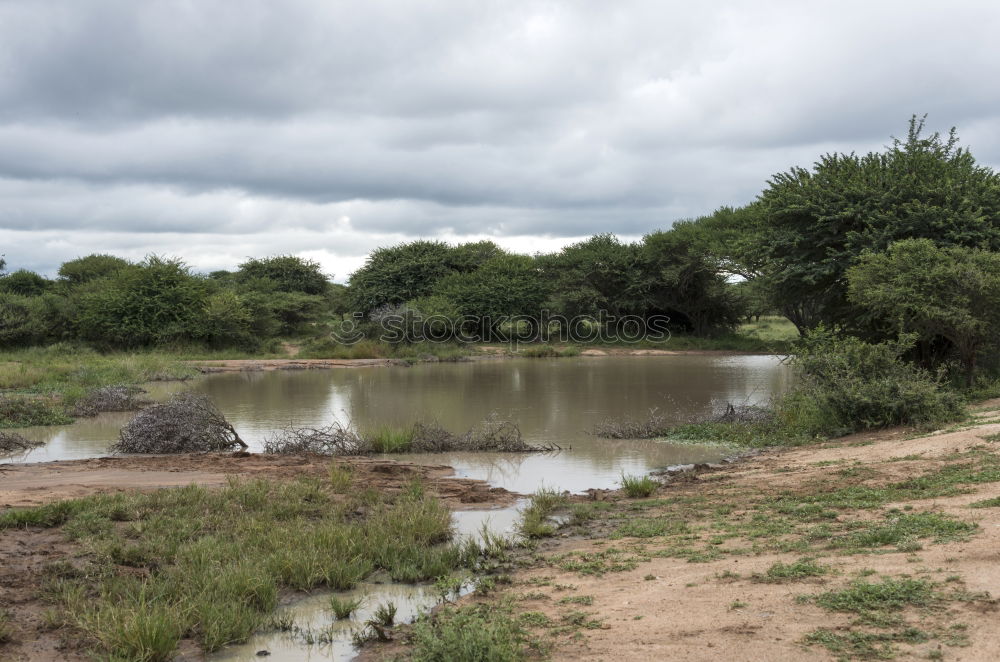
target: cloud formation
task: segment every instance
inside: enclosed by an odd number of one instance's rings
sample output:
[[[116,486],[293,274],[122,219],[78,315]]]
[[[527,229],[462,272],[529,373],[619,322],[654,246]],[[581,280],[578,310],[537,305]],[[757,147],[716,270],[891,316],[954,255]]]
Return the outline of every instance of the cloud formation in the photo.
[[[136,257],[153,252],[182,255],[199,269],[232,268],[247,256],[288,252],[312,256],[343,281],[373,247],[418,237],[466,240],[485,236],[525,252],[553,248],[599,231],[633,237],[724,205],[748,202],[773,173],[812,162],[821,152],[878,149],[915,113],[929,113],[933,128],[959,127],[963,140],[985,164],[1000,164],[1000,88],[991,83],[1000,65],[1000,8],[988,1],[949,3],[947,12],[900,1],[823,3],[771,2],[555,1],[330,2],[325,0],[144,0],[0,0],[0,241],[9,265],[52,273],[61,261],[96,249]]]

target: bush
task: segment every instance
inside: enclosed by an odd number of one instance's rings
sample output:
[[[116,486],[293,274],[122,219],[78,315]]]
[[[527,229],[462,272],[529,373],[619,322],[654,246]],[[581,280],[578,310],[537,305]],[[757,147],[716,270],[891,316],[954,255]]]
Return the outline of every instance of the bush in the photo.
[[[207,396],[191,393],[180,393],[166,403],[154,406],[139,413],[121,430],[119,440],[109,449],[116,453],[151,453],[155,454],[217,451],[230,450],[238,446],[243,448],[247,447],[233,427]]]
[[[958,419],[965,414],[960,395],[945,389],[929,372],[902,359],[914,343],[910,335],[899,340],[873,344],[851,337],[838,337],[823,328],[808,334],[800,343],[792,363],[799,374],[799,384],[778,403],[779,420],[787,427],[807,434],[837,436],[860,430],[898,425],[931,425]]]

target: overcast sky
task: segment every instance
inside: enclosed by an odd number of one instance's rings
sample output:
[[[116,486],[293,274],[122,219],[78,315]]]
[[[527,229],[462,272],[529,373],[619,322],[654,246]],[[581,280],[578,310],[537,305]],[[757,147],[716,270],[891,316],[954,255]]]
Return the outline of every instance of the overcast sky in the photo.
[[[0,0],[0,247],[10,268],[26,267],[52,275],[62,261],[96,251],[139,259],[151,252],[181,256],[199,271],[234,267],[248,256],[292,253],[316,259],[342,282],[372,248],[420,237],[462,241],[487,237],[523,253],[550,250],[600,231],[631,238],[713,209],[752,201],[768,177],[793,165],[809,165],[821,152],[877,149],[904,132],[909,115],[927,113],[934,130],[954,126],[982,163],[1000,165],[1000,2],[858,2],[703,2],[568,0],[564,2],[351,0]]]

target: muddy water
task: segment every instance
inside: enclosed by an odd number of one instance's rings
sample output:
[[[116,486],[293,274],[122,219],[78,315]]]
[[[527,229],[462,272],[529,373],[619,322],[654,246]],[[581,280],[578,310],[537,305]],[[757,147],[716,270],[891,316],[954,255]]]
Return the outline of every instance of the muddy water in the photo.
[[[394,456],[400,459],[453,466],[460,476],[484,479],[495,485],[527,494],[543,486],[572,491],[612,487],[622,472],[638,474],[670,464],[717,459],[723,451],[714,447],[678,446],[655,441],[613,441],[594,438],[587,432],[607,417],[644,417],[653,407],[679,421],[710,412],[714,402],[764,401],[787,386],[789,372],[772,356],[643,356],[639,357],[583,357],[571,359],[520,359],[419,365],[406,367],[234,373],[215,375],[187,384],[157,385],[151,395],[165,397],[171,389],[190,388],[211,395],[254,451],[282,425],[319,426],[337,420],[363,426],[384,423],[407,425],[418,420],[435,420],[453,432],[462,432],[493,413],[517,422],[529,443],[558,445],[567,450],[558,453],[517,455],[492,453]],[[130,414],[108,414],[68,426],[26,429],[24,435],[48,442],[46,446],[10,459],[29,462],[102,456]]]
[[[659,357],[585,357],[570,359],[529,359],[417,365],[409,368],[374,368],[326,371],[223,374],[200,382],[196,388],[212,396],[252,446],[283,425],[323,425],[335,419],[362,426],[384,423],[407,425],[417,420],[435,420],[452,432],[461,433],[493,413],[518,423],[528,443],[561,445],[563,452],[547,454],[454,453],[439,455],[393,456],[403,460],[452,465],[460,476],[483,479],[513,491],[529,493],[541,486],[573,491],[613,487],[621,473],[641,473],[670,464],[717,459],[724,451],[714,447],[677,446],[654,441],[609,441],[588,435],[593,426],[610,417],[644,417],[654,407],[680,421],[710,412],[714,402],[764,401],[787,385],[788,373],[775,357],[762,356],[667,356]]]

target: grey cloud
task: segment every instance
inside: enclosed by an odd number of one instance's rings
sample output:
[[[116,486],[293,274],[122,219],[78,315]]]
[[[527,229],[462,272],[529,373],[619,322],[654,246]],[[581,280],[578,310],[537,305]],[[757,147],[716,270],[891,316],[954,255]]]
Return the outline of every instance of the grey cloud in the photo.
[[[0,236],[9,264],[51,272],[58,262],[88,250],[116,250],[133,257],[176,250],[204,268],[236,265],[249,251],[317,253],[340,275],[376,245],[422,236],[459,238],[487,236],[530,248],[524,237],[543,236],[546,247],[604,230],[635,236],[714,209],[751,200],[771,174],[811,162],[823,152],[877,149],[902,132],[909,114],[928,112],[935,129],[956,125],[981,162],[1000,165],[1000,88],[991,84],[1000,61],[994,35],[1000,31],[1000,8],[987,1],[950,2],[947,11],[930,12],[901,1],[824,4],[785,1],[763,4],[666,2],[400,1],[146,0],[0,0]]]

